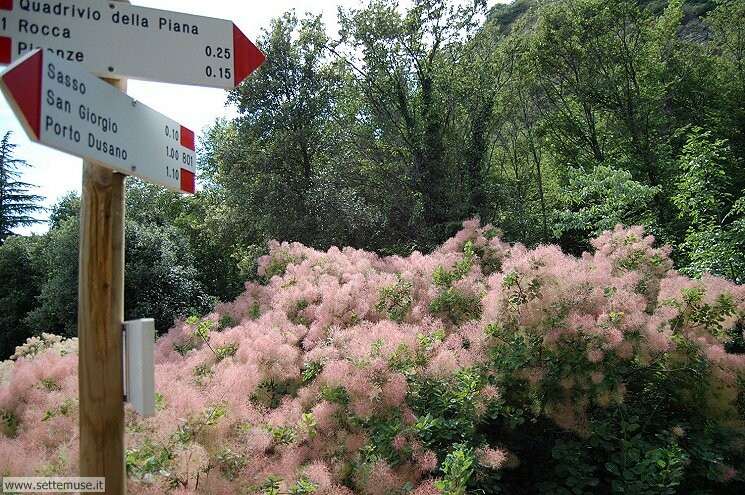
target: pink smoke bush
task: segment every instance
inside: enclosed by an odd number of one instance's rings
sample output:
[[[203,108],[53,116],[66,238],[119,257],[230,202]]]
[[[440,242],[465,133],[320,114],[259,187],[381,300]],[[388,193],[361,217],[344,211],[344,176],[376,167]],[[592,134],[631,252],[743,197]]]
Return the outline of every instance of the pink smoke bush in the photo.
[[[725,335],[745,310],[745,289],[718,278],[687,279],[673,270],[668,248],[659,248],[638,228],[617,228],[592,242],[596,252],[575,259],[554,246],[510,246],[491,234],[494,230],[472,221],[434,253],[386,258],[352,248],[317,251],[298,244],[271,243],[269,255],[259,259],[259,274],[267,279],[266,285],[248,283],[244,294],[204,318],[178,322],[156,345],[157,415],[146,420],[127,412],[127,442],[130,493],[252,493],[385,494],[407,489],[416,494],[438,493],[435,482],[443,459],[424,438],[421,425],[426,411],[416,410],[416,398],[424,383],[452,383],[467,371],[476,376],[472,399],[474,422],[519,390],[544,400],[536,413],[579,435],[587,434],[588,410],[624,402],[628,378],[619,372],[622,363],[683,362],[690,358],[691,346],[711,365],[711,389],[726,393],[711,396],[712,406],[736,399],[737,378],[745,373],[745,357],[724,351]],[[18,359],[4,372],[0,390],[0,475],[75,474],[77,467],[77,356],[52,347]],[[492,470],[507,469],[518,461],[506,449],[477,444],[478,464]],[[528,357],[522,366],[497,373],[493,367],[519,343]],[[375,443],[384,425],[394,425],[384,445]],[[714,308],[723,316],[713,323],[703,319]]]

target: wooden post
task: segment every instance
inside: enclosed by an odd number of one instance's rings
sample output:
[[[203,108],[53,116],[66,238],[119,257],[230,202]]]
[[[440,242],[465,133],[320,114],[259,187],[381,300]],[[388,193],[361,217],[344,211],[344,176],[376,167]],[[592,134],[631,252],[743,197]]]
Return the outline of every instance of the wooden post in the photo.
[[[84,161],[80,222],[78,326],[79,347],[80,477],[105,477],[106,493],[112,495],[124,495],[126,491],[126,473],[124,457],[124,402],[123,365],[124,273],[125,242],[124,235],[125,201],[125,177],[93,162]],[[126,80],[105,80],[122,91],[126,91]]]
[[[83,161],[83,186],[80,219],[79,303],[78,308],[80,443],[80,477],[106,477],[106,494],[121,495],[127,492],[124,459],[124,419],[123,354],[122,333],[124,301],[124,197],[125,177],[91,162]]]

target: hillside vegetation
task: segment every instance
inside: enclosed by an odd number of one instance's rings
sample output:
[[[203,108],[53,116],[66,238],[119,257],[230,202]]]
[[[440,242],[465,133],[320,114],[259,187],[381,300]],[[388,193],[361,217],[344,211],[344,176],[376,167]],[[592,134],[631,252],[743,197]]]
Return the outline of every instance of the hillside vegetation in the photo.
[[[127,466],[132,493],[172,494],[559,495],[724,495],[745,493],[745,166],[745,1],[522,0],[488,10],[484,0],[418,0],[403,10],[395,0],[374,0],[338,12],[339,33],[330,36],[320,16],[289,12],[273,20],[256,42],[268,56],[266,64],[228,97],[238,116],[216,122],[200,139],[200,194],[186,198],[131,180],[127,194],[126,318],[155,317],[160,337],[157,344],[157,416],[149,420],[127,415]],[[56,205],[45,236],[3,236],[0,252],[0,357],[14,356],[0,365],[0,475],[74,474],[77,467],[76,293],[79,197],[71,193]]]
[[[205,312],[216,301],[238,296],[246,280],[256,279],[256,262],[270,239],[301,242],[310,247],[351,246],[389,255],[431,251],[455,233],[464,219],[477,217],[502,229],[506,242],[555,243],[575,255],[589,248],[589,239],[617,224],[642,225],[673,249],[671,257],[682,272],[695,277],[707,271],[739,282],[745,278],[745,65],[744,2],[559,0],[551,1],[521,0],[487,10],[483,1],[423,0],[403,12],[390,0],[374,0],[338,14],[339,36],[329,36],[321,18],[288,13],[274,20],[257,41],[269,61],[229,97],[239,117],[215,123],[201,138],[200,195],[187,199],[131,180],[128,196],[127,318],[153,316],[161,333],[177,318]],[[0,272],[6,282],[0,289],[0,357],[6,358],[29,336],[45,331],[74,337],[76,325],[78,200],[73,194],[56,205],[47,236],[8,238],[0,248]]]

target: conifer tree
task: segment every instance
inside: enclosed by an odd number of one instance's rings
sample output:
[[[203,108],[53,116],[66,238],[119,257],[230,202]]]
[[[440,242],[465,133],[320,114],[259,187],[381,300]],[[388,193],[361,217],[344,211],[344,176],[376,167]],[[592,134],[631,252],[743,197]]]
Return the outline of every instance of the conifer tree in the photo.
[[[32,225],[41,221],[32,215],[43,209],[39,204],[43,197],[36,195],[29,192],[34,186],[19,179],[21,175],[20,169],[30,165],[25,161],[14,157],[15,145],[10,140],[11,132],[7,131],[0,142],[0,245],[8,237],[13,234],[13,229]]]

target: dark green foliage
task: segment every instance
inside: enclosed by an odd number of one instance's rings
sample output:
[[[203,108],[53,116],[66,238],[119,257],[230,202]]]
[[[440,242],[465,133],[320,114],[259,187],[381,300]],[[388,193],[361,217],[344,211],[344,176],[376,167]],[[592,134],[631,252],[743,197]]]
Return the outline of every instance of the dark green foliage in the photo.
[[[430,311],[435,314],[442,315],[454,324],[458,325],[467,321],[478,319],[482,312],[480,295],[466,293],[454,287],[454,283],[468,275],[473,266],[476,255],[473,244],[469,241],[463,247],[464,257],[458,261],[452,270],[446,270],[442,267],[438,267],[433,274],[434,284],[443,290],[430,304]]]
[[[26,315],[35,307],[35,300],[39,293],[43,273],[37,263],[37,258],[41,239],[36,237],[10,237],[0,247],[0,305],[0,361],[15,353],[15,347],[21,345],[29,337],[39,330],[32,327],[25,321]]]
[[[437,487],[443,494],[450,495],[465,495],[470,481],[474,471],[476,460],[472,449],[467,446],[457,444],[453,446],[453,450],[448,454],[443,463],[442,470],[444,476],[442,480],[437,482]]]
[[[74,216],[66,219],[56,228],[43,237],[35,263],[39,264],[39,271],[44,274],[40,281],[40,292],[34,304],[34,309],[25,317],[28,324],[37,332],[45,332],[68,336],[77,336],[78,263],[79,226],[78,217]]]
[[[412,384],[414,401],[420,415],[415,426],[419,438],[427,445],[438,450],[448,449],[450,445],[460,442],[472,436],[478,425],[475,421],[476,416],[475,411],[477,396],[482,387],[476,374],[464,369],[455,379],[445,383],[437,381],[423,381]]]
[[[320,374],[323,369],[323,363],[317,361],[313,361],[305,364],[303,368],[302,375],[302,379],[303,383],[307,383],[313,380]]]
[[[215,198],[209,193],[201,195],[198,200],[167,191],[160,187],[131,178],[127,181],[127,219],[143,226],[166,227],[172,232],[176,232],[181,239],[179,243],[187,243],[191,258],[198,261],[197,282],[212,295],[222,300],[233,300],[243,289],[243,283],[247,279],[256,277],[255,267],[251,270],[247,269],[244,274],[239,266],[241,259],[234,245],[236,240],[231,233],[224,230],[223,219],[216,216]],[[257,257],[262,253],[251,253]]]
[[[235,343],[231,343],[223,346],[217,347],[215,350],[216,358],[218,362],[233,356],[237,353],[238,347]]]
[[[194,313],[203,313],[209,310],[214,303],[199,283],[196,263],[185,241],[173,227],[143,226],[131,221],[126,225],[125,302],[125,318],[132,319],[151,317],[156,320],[156,328],[161,332],[169,328],[176,319]],[[33,328],[69,336],[76,335],[77,307],[78,247],[79,225],[76,216],[64,221],[46,236],[42,271],[45,275],[37,304],[27,317],[29,323]]]
[[[689,226],[680,248],[685,257],[686,265],[684,271],[695,276],[707,272],[725,276],[741,283],[745,280],[745,196],[737,198],[732,193],[732,182],[742,161],[735,159],[726,140],[715,140],[711,134],[695,127],[691,132],[679,160],[680,174],[677,181],[677,194],[671,198],[678,210],[680,216]]]
[[[581,169],[568,169],[567,174],[567,184],[559,196],[565,209],[558,211],[557,218],[554,224],[554,235],[558,238],[569,235],[581,238],[593,238],[607,230],[612,230],[617,224],[651,226],[654,222],[652,206],[654,200],[660,189],[648,186],[633,180],[631,173],[600,165],[589,172]],[[591,247],[585,244],[584,249]]]
[[[226,314],[221,316],[218,325],[218,330],[221,331],[230,328],[235,327],[239,322],[235,320],[232,316]]]
[[[126,450],[126,465],[127,473],[137,479],[141,479],[148,474],[156,474],[167,468],[174,456],[170,448],[165,446],[159,445],[154,443],[149,440],[146,440],[140,448]]]
[[[39,204],[43,198],[29,192],[34,186],[19,180],[21,174],[20,169],[30,166],[24,161],[13,156],[16,145],[10,142],[11,132],[6,132],[0,142],[0,244],[19,227],[26,227],[42,222],[33,215],[44,209]]]
[[[204,258],[189,240],[189,230],[181,224],[189,215],[179,216],[186,206],[174,195],[159,193],[153,188],[153,201],[161,205],[146,204],[144,196],[150,188],[141,183],[133,183],[128,196],[129,209],[126,229],[125,300],[125,318],[130,319],[153,317],[159,332],[168,329],[176,319],[192,314],[204,314],[213,307],[217,299],[209,293],[203,284],[215,278],[225,279],[225,274],[216,274],[196,260]],[[9,238],[0,248],[0,275],[5,283],[0,288],[0,307],[4,310],[0,320],[0,359],[13,354],[15,348],[32,335],[47,332],[68,336],[77,335],[77,293],[79,226],[78,216],[80,203],[78,195],[68,193],[52,210],[49,232],[42,236]],[[223,262],[229,268],[232,264],[235,280],[240,280],[236,262]],[[218,295],[233,297],[234,289],[214,290]],[[169,216],[177,218],[177,227],[165,221]],[[238,322],[222,320],[223,329]],[[156,214],[155,208],[161,209],[161,215]]]
[[[238,477],[241,471],[246,465],[248,461],[244,455],[234,452],[226,448],[220,451],[217,456],[218,467],[225,478],[232,481]]]
[[[461,494],[465,489],[488,493],[569,495],[622,494],[740,493],[742,482],[737,480],[721,483],[728,467],[742,465],[745,455],[737,446],[745,439],[737,428],[714,424],[706,397],[709,385],[701,378],[708,373],[702,361],[691,361],[689,368],[682,369],[679,363],[656,362],[648,366],[633,364],[618,369],[627,379],[629,399],[625,402],[590,409],[586,433],[580,434],[560,428],[554,422],[540,416],[551,396],[538,393],[521,383],[504,381],[505,377],[534,364],[528,357],[535,356],[540,344],[526,344],[523,336],[515,335],[515,339],[498,346],[488,370],[504,393],[485,407],[475,408],[485,383],[473,379],[481,375],[464,371],[449,383],[425,380],[412,383],[411,404],[418,416],[415,428],[418,439],[437,453],[442,463],[440,489]],[[501,470],[497,476],[476,461],[480,442],[500,445],[515,455],[520,464]],[[493,328],[494,338],[505,339],[508,334]],[[573,361],[566,356],[560,360],[565,367]]]
[[[48,223],[51,230],[60,227],[64,222],[70,218],[77,218],[80,210],[80,196],[74,192],[69,192],[57,201],[57,202],[51,209]]]
[[[126,230],[125,303],[125,318],[132,319],[151,317],[155,319],[159,331],[163,331],[171,327],[174,320],[195,313],[202,314],[210,310],[215,301],[207,295],[206,291],[198,280],[197,262],[190,250],[187,242],[174,227],[164,227],[143,226],[130,221]]]
[[[392,320],[399,322],[403,321],[411,308],[412,302],[412,284],[403,279],[400,279],[395,285],[381,289],[378,303],[376,309]]]
[[[10,438],[14,437],[18,434],[18,430],[20,423],[19,419],[13,414],[6,411],[0,410],[0,430],[2,434]]]
[[[300,300],[295,305],[290,311],[288,315],[288,319],[293,323],[307,326],[310,322],[306,317],[302,315],[303,310],[307,308],[309,304],[308,301]]]
[[[430,303],[430,311],[435,314],[441,314],[446,316],[452,323],[457,325],[472,320],[478,319],[481,315],[482,310],[480,297],[476,295],[466,294],[454,288],[448,288]]]

